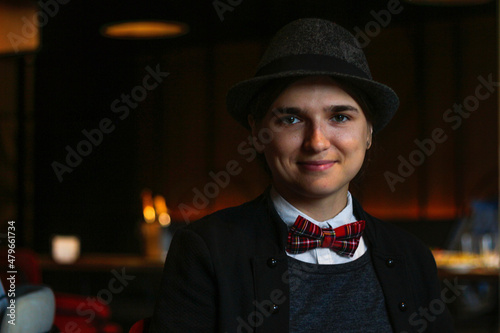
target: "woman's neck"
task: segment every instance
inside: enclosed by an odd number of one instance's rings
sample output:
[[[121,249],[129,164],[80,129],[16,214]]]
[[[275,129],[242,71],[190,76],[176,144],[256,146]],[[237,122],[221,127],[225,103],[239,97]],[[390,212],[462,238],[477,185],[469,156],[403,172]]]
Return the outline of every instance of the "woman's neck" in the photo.
[[[317,221],[321,222],[332,218],[339,214],[347,205],[347,189],[326,197],[309,197],[301,195],[295,195],[292,193],[281,191],[275,187],[276,191],[287,201],[297,209]]]

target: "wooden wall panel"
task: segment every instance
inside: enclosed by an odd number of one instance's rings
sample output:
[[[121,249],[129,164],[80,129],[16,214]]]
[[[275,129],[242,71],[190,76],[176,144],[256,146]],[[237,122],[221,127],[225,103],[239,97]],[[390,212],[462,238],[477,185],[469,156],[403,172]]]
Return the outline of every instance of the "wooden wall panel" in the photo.
[[[497,102],[495,96],[482,101],[475,112],[458,126],[456,120],[457,114],[448,112],[456,104],[461,104],[470,94],[475,95],[479,75],[486,77],[492,73],[496,82],[496,74],[495,21],[492,17],[487,20],[478,18],[463,21],[453,20],[419,24],[416,31],[410,27],[390,27],[374,39],[366,51],[375,78],[394,87],[401,100],[401,106],[392,123],[377,136],[377,150],[373,161],[362,184],[360,196],[367,210],[378,216],[388,219],[453,219],[465,213],[468,205],[473,198],[497,196],[498,191],[496,187],[498,177],[497,166]],[[425,158],[403,182],[397,182],[391,192],[384,174],[387,170],[396,174],[402,158],[409,161],[412,154]],[[427,148],[434,151],[424,155],[415,151],[424,151],[416,145],[415,140],[428,142]],[[433,138],[433,131],[442,129],[441,141],[432,145],[428,140]],[[419,43],[425,47],[418,50]]]
[[[463,155],[462,195],[460,199],[466,208],[472,199],[498,198],[498,101],[499,87],[493,87],[491,95],[480,102],[476,111],[471,111],[469,118],[463,120],[463,124],[457,132],[463,137],[458,148]],[[475,96],[477,86],[482,85],[479,77],[486,78],[490,76],[494,82],[499,81],[498,74],[498,68],[497,23],[493,17],[478,17],[464,20],[462,26],[462,55],[463,67],[461,93],[463,100],[469,96]],[[485,93],[486,89],[481,89],[481,93]]]
[[[423,85],[422,90],[424,100],[420,103],[419,118],[420,133],[416,139],[420,142],[425,142],[424,148],[413,147],[424,153],[425,157],[424,163],[418,167],[418,173],[421,178],[417,189],[418,193],[420,212],[418,216],[422,219],[440,219],[453,218],[455,214],[456,189],[454,183],[456,179],[454,163],[454,136],[449,126],[443,122],[443,115],[453,106],[455,97],[457,74],[456,57],[456,41],[454,21],[447,20],[443,22],[427,22],[424,33],[424,40],[423,65],[425,69],[425,74],[422,82],[416,83]],[[442,135],[437,135],[433,137],[433,133],[442,133]]]
[[[413,173],[402,180],[389,185],[386,177],[388,172],[399,176],[400,157],[407,159],[409,153],[414,145],[413,140],[418,134],[418,125],[419,111],[417,107],[415,73],[416,67],[411,30],[407,28],[398,26],[390,26],[374,39],[365,50],[371,69],[373,77],[377,80],[393,88],[400,98],[400,107],[389,125],[374,137],[373,161],[369,164],[366,175],[359,186],[360,190],[353,188],[367,210],[375,215],[387,218],[394,218],[404,216],[416,217],[417,212],[417,198],[415,189],[418,183],[418,176]]]
[[[0,61],[0,71],[2,79],[0,82],[0,199],[0,225],[2,233],[7,230],[7,221],[16,219],[18,206],[17,200],[18,186],[17,182],[18,172],[17,168],[18,160],[18,153],[16,147],[18,122],[17,115],[17,104],[18,94],[17,90],[18,80],[18,61],[14,58],[5,58]]]
[[[238,175],[232,177],[227,187],[221,190],[221,194],[216,200],[214,208],[217,209],[221,207],[235,205],[251,199],[260,194],[267,184],[268,178],[260,165],[255,159],[251,160],[250,146],[248,139],[251,133],[232,118],[227,112],[225,99],[227,92],[231,86],[238,82],[253,77],[258,62],[264,50],[264,43],[249,41],[245,42],[228,43],[216,45],[214,51],[214,65],[216,94],[215,99],[216,120],[214,138],[214,167],[216,172],[227,169],[227,162],[235,161],[241,171]]]
[[[206,48],[200,46],[174,49],[155,59],[144,59],[142,67],[148,64],[159,64],[162,71],[168,72],[169,75],[158,89],[153,92],[152,99],[148,98],[148,103],[143,109],[144,115],[139,117],[140,127],[139,131],[140,141],[138,145],[140,152],[138,177],[142,187],[151,189],[154,193],[164,195],[168,206],[174,210],[181,203],[192,204],[194,194],[193,189],[204,183],[212,157],[211,153],[212,141],[209,125],[213,116],[209,107],[209,83],[206,70],[209,65]]]

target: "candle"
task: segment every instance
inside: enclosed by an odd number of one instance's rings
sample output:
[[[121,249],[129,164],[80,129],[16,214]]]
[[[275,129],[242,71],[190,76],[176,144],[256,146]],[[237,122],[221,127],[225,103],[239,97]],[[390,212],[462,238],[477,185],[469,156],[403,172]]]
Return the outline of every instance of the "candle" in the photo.
[[[78,258],[80,254],[80,239],[76,236],[69,236],[57,235],[52,238],[52,256],[55,262],[62,264],[69,264],[75,262]]]

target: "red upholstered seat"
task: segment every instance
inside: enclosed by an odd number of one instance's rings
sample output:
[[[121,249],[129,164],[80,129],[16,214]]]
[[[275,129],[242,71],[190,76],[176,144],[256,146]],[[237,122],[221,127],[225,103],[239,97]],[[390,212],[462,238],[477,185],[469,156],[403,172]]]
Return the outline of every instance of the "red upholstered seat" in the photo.
[[[130,328],[129,333],[147,333],[149,329],[149,326],[150,318],[146,318],[138,321]]]
[[[88,296],[60,293],[55,292],[55,303],[56,307],[54,325],[62,332],[97,333],[119,333],[123,332],[122,328],[118,325],[110,321],[111,312],[108,305],[102,304],[98,307],[92,308],[92,315],[82,310],[82,304],[86,304]],[[15,264],[17,272],[16,279],[16,285],[37,285],[42,284],[42,275],[40,265],[36,253],[28,249],[17,248],[15,251]],[[5,247],[0,250],[0,276],[2,281],[6,281],[8,268],[8,253]]]

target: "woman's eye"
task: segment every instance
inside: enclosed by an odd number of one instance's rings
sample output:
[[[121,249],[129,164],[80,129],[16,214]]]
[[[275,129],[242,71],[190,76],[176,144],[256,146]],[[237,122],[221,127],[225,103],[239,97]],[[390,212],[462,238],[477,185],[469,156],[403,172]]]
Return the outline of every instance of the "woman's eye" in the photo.
[[[299,120],[297,117],[293,116],[285,116],[280,118],[280,121],[285,124],[294,124],[300,121]]]
[[[343,114],[337,114],[332,117],[332,119],[336,122],[344,122],[350,119],[349,118],[349,117]]]

